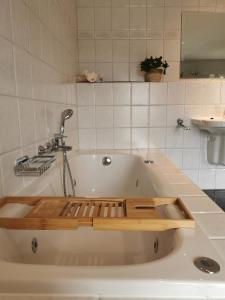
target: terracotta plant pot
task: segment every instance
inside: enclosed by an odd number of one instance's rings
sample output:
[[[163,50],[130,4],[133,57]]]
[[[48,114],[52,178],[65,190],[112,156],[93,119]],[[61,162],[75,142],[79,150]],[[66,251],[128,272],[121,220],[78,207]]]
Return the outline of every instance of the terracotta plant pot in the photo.
[[[153,69],[150,71],[145,73],[145,82],[161,82],[162,78],[163,70],[161,69]]]

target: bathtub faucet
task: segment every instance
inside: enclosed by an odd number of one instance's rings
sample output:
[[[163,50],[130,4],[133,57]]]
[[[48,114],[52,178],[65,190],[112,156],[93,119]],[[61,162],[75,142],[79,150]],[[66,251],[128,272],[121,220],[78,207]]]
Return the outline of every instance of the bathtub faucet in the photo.
[[[177,128],[181,128],[185,130],[191,130],[190,127],[184,125],[184,120],[180,118],[178,118],[177,121]]]

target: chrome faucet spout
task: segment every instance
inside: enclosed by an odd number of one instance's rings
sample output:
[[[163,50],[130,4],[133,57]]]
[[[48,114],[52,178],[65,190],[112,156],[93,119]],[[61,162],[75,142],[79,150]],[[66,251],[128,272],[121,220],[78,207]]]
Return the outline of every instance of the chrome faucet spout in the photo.
[[[184,120],[180,118],[178,118],[177,121],[177,128],[182,128],[183,130],[187,130],[187,131],[191,130],[191,128],[185,125],[184,124]]]

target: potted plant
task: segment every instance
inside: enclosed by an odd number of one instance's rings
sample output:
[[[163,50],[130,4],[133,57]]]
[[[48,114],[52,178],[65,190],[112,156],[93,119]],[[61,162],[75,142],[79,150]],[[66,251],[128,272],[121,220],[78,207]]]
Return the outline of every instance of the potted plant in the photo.
[[[145,58],[145,60],[140,63],[141,71],[144,71],[145,73],[145,81],[148,82],[160,82],[162,78],[162,74],[166,74],[166,68],[170,67],[169,66],[166,60],[162,61],[162,56],[153,58],[152,56],[149,58]]]

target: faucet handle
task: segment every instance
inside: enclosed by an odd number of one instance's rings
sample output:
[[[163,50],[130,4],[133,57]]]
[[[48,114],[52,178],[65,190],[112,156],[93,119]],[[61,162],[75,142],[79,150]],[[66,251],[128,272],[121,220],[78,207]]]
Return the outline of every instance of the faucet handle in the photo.
[[[55,134],[54,133],[54,138],[57,139],[67,138],[67,136],[62,135],[59,133]]]

